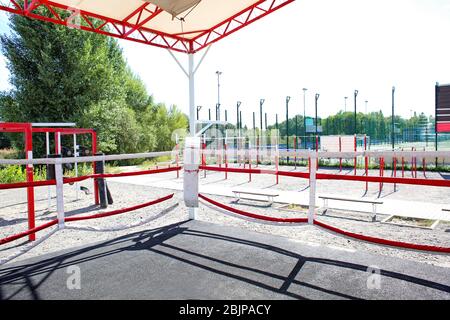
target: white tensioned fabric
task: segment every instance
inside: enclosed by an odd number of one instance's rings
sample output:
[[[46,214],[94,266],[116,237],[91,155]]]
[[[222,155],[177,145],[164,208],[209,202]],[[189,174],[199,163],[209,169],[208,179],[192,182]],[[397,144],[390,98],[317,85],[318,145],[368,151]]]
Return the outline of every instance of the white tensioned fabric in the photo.
[[[353,136],[341,136],[341,152],[354,152],[355,150],[355,137]]]
[[[129,23],[134,24],[139,20],[143,27],[165,33],[171,35],[179,35],[186,39],[192,39],[199,35],[203,32],[219,24],[223,21],[259,2],[258,0],[202,0],[195,6],[198,1],[190,0],[167,1],[161,0],[102,0],[52,0],[51,2],[71,7],[121,21],[128,19]],[[130,17],[135,10],[148,3],[152,4],[148,9]],[[155,5],[159,5],[164,11],[158,12]],[[182,23],[179,19],[173,19],[174,15],[180,18],[184,18]]]
[[[321,151],[330,152],[339,152],[340,150],[339,140],[339,136],[321,136],[320,139],[320,149]]]

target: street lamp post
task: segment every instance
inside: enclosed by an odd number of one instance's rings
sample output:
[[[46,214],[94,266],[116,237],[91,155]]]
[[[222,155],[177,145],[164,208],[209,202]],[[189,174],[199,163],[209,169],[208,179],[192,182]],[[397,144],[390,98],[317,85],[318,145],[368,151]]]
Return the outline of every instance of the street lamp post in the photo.
[[[241,128],[240,127],[240,116],[239,111],[241,104],[241,103],[239,100],[237,103],[237,125],[236,127],[239,132]]]
[[[217,111],[217,120],[220,121],[220,77],[222,74],[222,72],[218,71],[216,71],[218,87],[218,94]]]
[[[288,96],[286,98],[286,130],[287,148],[288,153],[289,151],[289,103],[292,97]],[[289,156],[287,159],[288,165],[289,163]]]
[[[316,120],[315,127],[315,132],[316,138],[318,135],[318,102],[320,95],[321,94],[316,94],[315,97],[315,122]]]
[[[392,149],[394,152],[395,148],[395,91],[396,89],[394,85],[392,88],[392,132],[391,136],[392,142]]]
[[[345,101],[344,110],[344,112],[346,112],[347,104],[348,97],[346,97],[348,96],[344,97]]]
[[[360,91],[356,90],[354,92],[354,133],[356,136],[357,132],[357,97]]]
[[[265,99],[260,99],[260,123],[261,133],[262,135],[263,129],[263,106],[265,102]]]
[[[304,133],[303,139],[304,141],[304,149],[306,149],[306,134],[307,136],[306,127],[306,93],[308,89],[307,88],[303,88],[303,97],[304,107],[303,114],[304,130],[303,129]]]
[[[202,106],[197,106],[197,121],[199,121],[199,115],[200,111],[202,108]]]

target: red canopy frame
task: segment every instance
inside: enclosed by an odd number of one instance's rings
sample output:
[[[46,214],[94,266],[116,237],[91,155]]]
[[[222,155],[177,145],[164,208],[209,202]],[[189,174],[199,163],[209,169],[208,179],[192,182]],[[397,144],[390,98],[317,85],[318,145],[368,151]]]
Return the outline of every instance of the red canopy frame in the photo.
[[[261,0],[208,29],[188,33],[197,34],[194,38],[190,39],[184,37],[187,33],[166,34],[160,31],[147,28],[143,26],[159,15],[163,10],[147,2],[134,10],[124,20],[118,20],[105,16],[81,10],[76,12],[71,7],[50,1],[44,0],[24,0],[22,4],[15,0],[4,0],[8,5],[0,5],[0,10],[25,16],[31,18],[66,26],[71,26],[75,13],[82,21],[80,29],[118,38],[190,54],[195,53],[243,28],[296,0]],[[149,17],[143,18],[143,12],[150,13]],[[101,22],[97,26],[93,24],[94,19]],[[66,15],[61,15],[57,10],[63,11]],[[43,15],[41,11],[46,11],[49,15]],[[43,8],[47,10],[37,10]],[[108,26],[109,30],[104,29]]]
[[[144,27],[151,21],[159,16],[163,10],[153,4],[144,1],[140,1],[140,6],[132,11],[123,19],[119,20],[101,14],[81,10],[47,0],[23,0],[22,4],[16,0],[0,0],[0,10],[21,15],[27,17],[96,33],[121,39],[132,41],[166,49],[170,52],[189,80],[189,103],[190,135],[194,138],[196,131],[195,74],[212,44],[228,36],[262,18],[295,1],[296,0],[261,0],[254,2],[246,8],[241,8],[215,25],[204,30],[197,30],[186,32],[170,34]],[[186,71],[171,51],[184,53],[188,54],[188,67]],[[194,58],[195,54],[204,48],[208,48],[196,66]],[[190,219],[195,219],[196,208],[190,208]],[[73,18],[79,18],[81,23],[73,24]]]
[[[32,123],[0,123],[0,132],[19,133],[23,133],[24,135],[26,159],[29,160],[33,159],[33,133],[55,133],[55,146],[57,150],[59,144],[58,139],[59,135],[90,134],[92,138],[92,152],[94,156],[97,152],[97,134],[95,130],[91,129],[63,128],[44,128],[42,127],[34,128]],[[28,215],[28,229],[31,230],[35,228],[35,223],[34,186],[28,186],[27,189]],[[34,169],[33,165],[26,165],[26,182],[31,184],[34,180]],[[96,183],[94,183],[95,204],[99,204],[98,192]],[[29,241],[35,241],[36,237],[35,233],[29,235]],[[94,172],[95,174],[95,166],[93,163]],[[60,149],[55,152],[59,154]]]

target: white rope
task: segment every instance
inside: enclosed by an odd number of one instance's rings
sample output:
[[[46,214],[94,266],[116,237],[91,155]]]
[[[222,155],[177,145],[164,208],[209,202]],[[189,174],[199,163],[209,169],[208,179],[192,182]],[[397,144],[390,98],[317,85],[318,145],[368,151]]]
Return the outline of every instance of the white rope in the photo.
[[[49,233],[38,240],[20,249],[17,253],[6,258],[0,260],[0,266],[10,262],[15,259],[27,253],[47,240],[52,236],[60,230],[56,228]]]

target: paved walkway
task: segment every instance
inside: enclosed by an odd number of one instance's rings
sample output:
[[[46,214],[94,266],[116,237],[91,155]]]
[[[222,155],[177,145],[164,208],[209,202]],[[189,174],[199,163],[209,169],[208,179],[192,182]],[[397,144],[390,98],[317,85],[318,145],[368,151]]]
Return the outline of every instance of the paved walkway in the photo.
[[[203,299],[430,299],[450,299],[450,284],[449,269],[388,257],[359,252],[349,252],[327,247],[305,245],[285,238],[251,232],[237,228],[221,226],[195,221],[191,221],[159,229],[137,233],[94,245],[52,254],[6,266],[0,269],[0,299]],[[69,290],[67,283],[77,284],[73,277],[79,271],[81,289]]]

